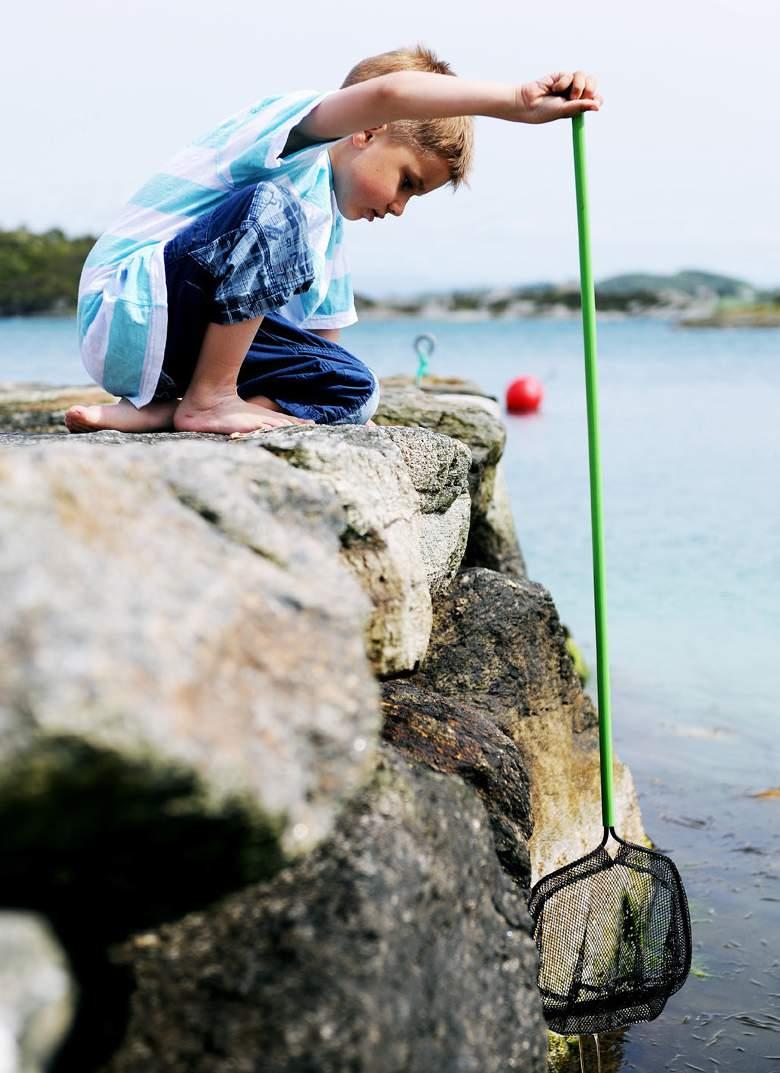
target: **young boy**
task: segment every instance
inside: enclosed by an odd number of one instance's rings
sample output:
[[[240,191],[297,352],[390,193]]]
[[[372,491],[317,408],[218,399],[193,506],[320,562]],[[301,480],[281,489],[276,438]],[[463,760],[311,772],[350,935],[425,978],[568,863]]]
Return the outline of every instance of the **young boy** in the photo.
[[[121,401],[107,406],[73,406],[65,416],[71,433],[108,429],[133,432],[173,429],[234,435],[296,423],[367,423],[378,405],[378,384],[371,370],[337,343],[339,329],[357,320],[342,243],[343,221],[401,216],[410,197],[465,180],[472,158],[474,114],[516,122],[541,123],[600,108],[594,81],[582,72],[552,74],[523,86],[460,79],[430,51],[420,46],[370,57],[353,68],[340,89],[325,93],[305,92],[267,98],[231,118],[178,155],[137,193],[89,254],[80,283],[78,318],[82,357],[88,373]]]

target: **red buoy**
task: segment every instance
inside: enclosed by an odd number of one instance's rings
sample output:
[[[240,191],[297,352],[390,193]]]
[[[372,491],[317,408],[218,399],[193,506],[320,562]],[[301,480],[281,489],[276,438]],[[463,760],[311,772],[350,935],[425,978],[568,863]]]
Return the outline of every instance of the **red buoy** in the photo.
[[[539,408],[543,398],[543,388],[539,381],[530,376],[525,376],[512,381],[507,389],[506,404],[508,411],[512,413],[525,414],[536,412]]]

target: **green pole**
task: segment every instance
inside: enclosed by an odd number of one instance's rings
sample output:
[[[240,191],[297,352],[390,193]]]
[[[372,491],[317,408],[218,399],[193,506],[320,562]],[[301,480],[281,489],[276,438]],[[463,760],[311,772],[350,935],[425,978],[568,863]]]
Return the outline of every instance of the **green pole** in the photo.
[[[613,763],[606,611],[606,592],[599,429],[595,293],[590,252],[590,236],[584,138],[584,116],[573,116],[573,139],[577,211],[587,407],[594,592],[596,636],[602,814],[604,828],[614,828],[612,767]]]

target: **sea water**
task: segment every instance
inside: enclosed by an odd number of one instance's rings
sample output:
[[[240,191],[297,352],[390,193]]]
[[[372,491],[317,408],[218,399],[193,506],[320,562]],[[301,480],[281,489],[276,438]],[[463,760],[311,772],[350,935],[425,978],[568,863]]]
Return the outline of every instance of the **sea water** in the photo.
[[[692,907],[695,972],[656,1022],[632,1027],[604,1042],[605,1070],[709,1070],[780,1073],[780,995],[780,797],[751,796],[779,786],[778,711],[780,647],[780,329],[687,329],[656,319],[599,322],[599,378],[612,709],[616,752],[633,770],[647,832],[679,866]],[[518,533],[530,576],[550,589],[560,614],[591,665],[595,665],[586,425],[581,328],[577,320],[450,321],[395,320],[360,323],[342,333],[342,342],[381,375],[417,371],[413,340],[424,331],[436,338],[430,372],[474,379],[503,403],[507,384],[520,375],[534,375],[545,388],[541,411],[530,417],[506,416],[508,436],[504,462]],[[76,352],[74,321],[66,319],[0,321],[0,379],[68,384],[86,382]],[[600,840],[600,815],[593,815],[593,843]]]

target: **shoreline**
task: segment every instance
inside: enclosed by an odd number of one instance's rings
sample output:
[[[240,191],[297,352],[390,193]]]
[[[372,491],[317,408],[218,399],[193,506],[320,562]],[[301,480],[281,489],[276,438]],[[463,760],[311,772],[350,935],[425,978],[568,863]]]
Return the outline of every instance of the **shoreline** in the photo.
[[[579,322],[581,317],[580,308],[572,309],[563,305],[550,307],[542,311],[506,312],[496,313],[486,309],[448,310],[432,304],[413,310],[401,310],[388,306],[359,309],[359,323],[375,323],[405,321],[428,321],[445,323],[532,322],[552,323],[563,322]],[[670,323],[679,328],[710,328],[719,329],[742,328],[780,329],[780,314],[708,314],[700,316],[685,316],[681,310],[661,307],[632,312],[615,310],[597,310],[598,321],[603,323],[647,320]],[[76,319],[76,310],[52,310],[26,314],[0,314],[0,322],[24,321],[33,323]]]

